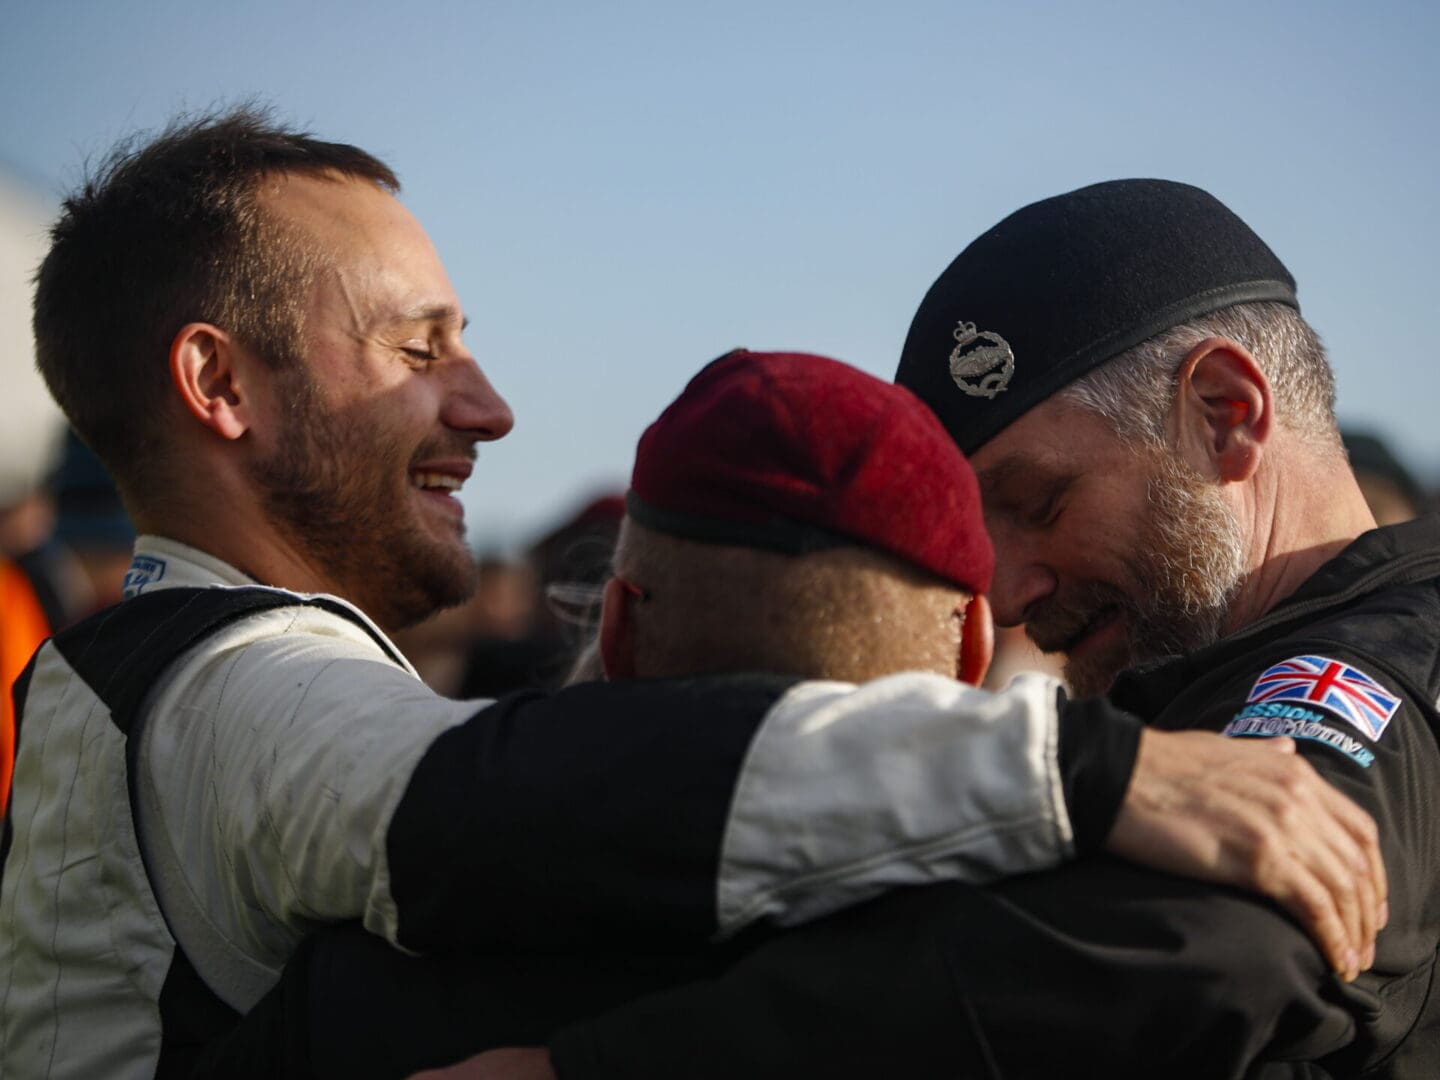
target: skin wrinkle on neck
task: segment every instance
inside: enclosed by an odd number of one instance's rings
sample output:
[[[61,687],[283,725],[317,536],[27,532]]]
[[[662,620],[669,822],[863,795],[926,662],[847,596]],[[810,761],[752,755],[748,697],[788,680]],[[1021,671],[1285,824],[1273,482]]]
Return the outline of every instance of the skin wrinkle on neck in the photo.
[[[1357,484],[1334,470],[1328,455],[1318,452],[1283,428],[1278,428],[1267,445],[1265,457],[1246,491],[1241,494],[1243,512],[1249,520],[1244,522],[1251,540],[1248,558],[1252,568],[1243,581],[1226,619],[1226,633],[1251,624],[1291,595],[1300,585],[1360,534],[1376,526]]]

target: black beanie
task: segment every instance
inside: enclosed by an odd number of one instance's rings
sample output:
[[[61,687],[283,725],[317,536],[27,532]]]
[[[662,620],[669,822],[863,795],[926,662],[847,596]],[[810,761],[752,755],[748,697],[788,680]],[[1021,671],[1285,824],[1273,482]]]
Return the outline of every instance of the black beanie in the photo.
[[[1041,201],[1018,210],[972,242],[931,286],[913,319],[895,378],[934,409],[961,449],[970,454],[1034,406],[1106,360],[1155,335],[1198,316],[1237,304],[1272,300],[1298,308],[1293,278],[1265,243],[1231,211],[1204,190],[1171,181],[1136,179],[1101,183]]]

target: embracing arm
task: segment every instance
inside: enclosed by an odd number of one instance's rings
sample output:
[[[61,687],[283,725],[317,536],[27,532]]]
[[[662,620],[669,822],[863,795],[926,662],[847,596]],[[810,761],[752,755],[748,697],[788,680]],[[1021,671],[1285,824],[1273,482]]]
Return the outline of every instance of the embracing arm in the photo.
[[[1059,741],[1060,696],[1054,682],[1035,678],[992,696],[934,676],[902,675],[857,687],[755,676],[581,685],[547,697],[527,695],[501,701],[438,737],[415,767],[389,824],[384,851],[397,922],[385,935],[416,951],[457,944],[558,947],[605,941],[619,931],[657,941],[697,941],[731,934],[760,919],[793,924],[857,902],[893,886],[949,879],[980,880],[1057,865],[1088,839],[1076,834],[1066,802],[1073,788]],[[1114,731],[1114,751],[1085,770],[1084,802],[1101,806],[1081,818],[1106,830],[1129,778],[1139,726],[1118,712],[1092,732]]]
[[[931,676],[899,675],[866,684],[797,683],[761,676],[582,685],[549,697],[524,696],[499,702],[437,739],[418,764],[391,823],[387,847],[402,944],[419,950],[452,944],[583,945],[623,930],[653,940],[694,940],[733,934],[759,920],[791,926],[900,887],[946,881],[981,883],[1056,866],[1078,853],[1106,849],[1130,861],[1199,879],[1253,889],[1277,900],[1317,939],[1335,968],[1354,974],[1373,942],[1387,892],[1374,823],[1283,744],[1246,744],[1207,733],[1153,731],[1103,701],[1068,701],[1052,680],[1023,675],[997,695]]]

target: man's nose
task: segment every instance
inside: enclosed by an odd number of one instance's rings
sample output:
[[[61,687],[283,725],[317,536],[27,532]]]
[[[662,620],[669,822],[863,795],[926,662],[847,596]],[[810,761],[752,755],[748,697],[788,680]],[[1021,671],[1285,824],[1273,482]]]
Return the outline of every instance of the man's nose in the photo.
[[[1034,605],[1052,596],[1059,584],[1053,570],[1027,550],[1028,545],[1018,538],[995,539],[997,560],[989,598],[996,623],[1002,626],[1016,626],[1026,621]]]
[[[509,433],[514,424],[513,414],[508,404],[494,388],[478,365],[470,362],[458,366],[452,385],[448,389],[442,417],[447,427],[469,433],[478,441],[493,441]]]

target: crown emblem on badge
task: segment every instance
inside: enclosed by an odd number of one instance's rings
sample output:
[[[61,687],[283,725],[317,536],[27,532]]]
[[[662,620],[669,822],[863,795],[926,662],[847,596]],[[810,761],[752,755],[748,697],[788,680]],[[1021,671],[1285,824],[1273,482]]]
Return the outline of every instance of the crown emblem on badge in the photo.
[[[959,389],[968,395],[992,399],[1007,388],[1015,369],[1015,358],[1010,345],[1000,335],[986,331],[977,331],[975,323],[961,322],[953,332],[956,343],[949,356],[949,367],[952,378]]]

